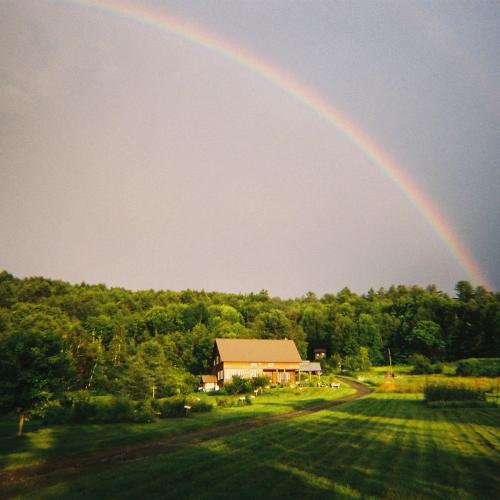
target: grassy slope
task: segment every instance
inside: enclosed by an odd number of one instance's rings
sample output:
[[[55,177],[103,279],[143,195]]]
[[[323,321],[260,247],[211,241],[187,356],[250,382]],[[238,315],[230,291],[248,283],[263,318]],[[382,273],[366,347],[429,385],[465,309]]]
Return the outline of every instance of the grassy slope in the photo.
[[[37,497],[62,497],[83,498],[108,496],[115,497],[243,498],[333,498],[383,497],[388,498],[499,498],[500,484],[498,473],[500,466],[500,414],[498,409],[429,409],[423,405],[419,395],[377,394],[330,410],[326,410],[290,421],[277,423],[224,438],[212,440],[173,453],[154,456],[130,464],[117,466],[101,473],[56,485],[36,493]]]
[[[285,389],[273,389],[270,393],[257,397],[253,405],[222,409],[216,409],[209,413],[193,414],[188,419],[164,419],[148,424],[100,424],[41,426],[39,422],[28,422],[26,435],[22,439],[16,438],[17,423],[15,419],[0,421],[0,468],[6,470],[42,463],[48,459],[105,449],[111,446],[122,445],[155,438],[163,438],[213,425],[265,415],[281,413],[304,407],[308,405],[331,399],[335,399],[353,392],[350,388],[344,386],[340,390],[325,388],[305,388],[301,390]]]

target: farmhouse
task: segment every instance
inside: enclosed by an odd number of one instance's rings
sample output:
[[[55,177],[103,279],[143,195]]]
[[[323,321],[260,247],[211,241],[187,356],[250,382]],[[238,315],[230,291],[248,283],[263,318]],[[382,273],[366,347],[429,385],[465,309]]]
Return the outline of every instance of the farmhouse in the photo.
[[[247,339],[215,339],[212,361],[213,372],[216,376],[218,385],[222,386],[229,381],[236,375],[246,378],[261,376],[266,376],[270,378],[271,383],[295,383],[296,375],[301,365],[301,359],[294,341],[286,339],[281,340]]]

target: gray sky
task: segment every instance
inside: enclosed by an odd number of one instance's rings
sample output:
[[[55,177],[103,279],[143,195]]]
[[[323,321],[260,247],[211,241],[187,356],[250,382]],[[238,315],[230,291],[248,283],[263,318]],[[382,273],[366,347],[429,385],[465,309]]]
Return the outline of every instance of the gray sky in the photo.
[[[39,275],[71,281],[99,282],[131,288],[197,289],[250,292],[266,288],[274,295],[297,296],[311,290],[320,294],[347,286],[359,292],[392,284],[430,284],[451,291],[458,280],[471,278],[426,221],[397,188],[348,139],[300,103],[258,75],[206,49],[144,24],[62,0],[0,0],[0,267],[20,276]],[[500,284],[500,2],[451,2],[357,1],[350,2],[158,1],[136,2],[197,24],[279,66],[316,91],[392,156],[432,199],[472,253],[497,291]]]

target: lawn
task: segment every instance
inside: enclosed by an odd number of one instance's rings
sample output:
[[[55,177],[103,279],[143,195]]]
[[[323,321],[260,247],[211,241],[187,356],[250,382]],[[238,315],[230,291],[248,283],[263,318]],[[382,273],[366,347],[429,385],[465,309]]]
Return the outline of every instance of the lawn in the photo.
[[[65,480],[48,487],[39,489],[32,495],[38,498],[87,498],[110,497],[131,498],[356,498],[500,498],[500,410],[493,408],[430,409],[425,406],[420,395],[379,393],[329,409],[291,420],[271,424],[229,436],[205,441],[175,452],[156,455]]]
[[[40,422],[34,421],[27,424],[25,436],[21,438],[16,438],[17,422],[16,417],[0,420],[0,469],[9,470],[42,463],[46,460],[106,449],[112,446],[125,445],[149,439],[164,438],[209,426],[228,423],[260,416],[278,414],[305,407],[309,405],[338,398],[353,393],[353,389],[343,385],[341,389],[319,388],[305,388],[301,389],[281,388],[272,389],[254,399],[252,405],[220,409],[215,409],[208,413],[192,414],[187,418],[160,419],[148,424],[82,424],[42,426]],[[200,394],[200,398],[213,399],[213,397]]]

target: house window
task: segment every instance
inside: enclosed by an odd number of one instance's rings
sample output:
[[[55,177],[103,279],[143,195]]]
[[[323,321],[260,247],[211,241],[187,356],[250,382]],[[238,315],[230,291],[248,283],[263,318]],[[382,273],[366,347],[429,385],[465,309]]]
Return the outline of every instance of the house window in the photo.
[[[252,364],[251,362],[251,367],[256,367],[257,365],[257,363],[253,362]]]
[[[285,383],[290,381],[290,372],[279,372],[278,375],[278,382],[281,383]]]
[[[226,379],[230,379],[234,376],[238,376],[243,377],[245,373],[245,370],[241,369],[227,369],[226,372]]]
[[[254,378],[258,376],[258,370],[256,369],[250,369],[250,377]]]
[[[272,362],[268,363],[268,367],[273,367],[274,365],[274,363],[270,363]]]

